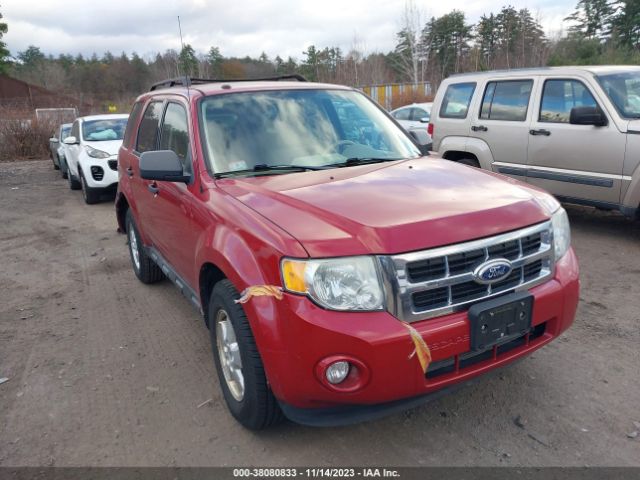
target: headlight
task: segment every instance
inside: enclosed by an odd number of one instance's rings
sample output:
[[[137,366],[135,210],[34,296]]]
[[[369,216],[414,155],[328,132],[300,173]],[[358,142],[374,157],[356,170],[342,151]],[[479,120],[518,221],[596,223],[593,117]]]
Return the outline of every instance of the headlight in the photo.
[[[312,299],[321,306],[334,310],[354,310],[363,311],[382,310],[384,303],[384,296],[374,257],[362,256],[357,257],[345,257],[333,259],[303,260],[286,259],[282,260],[282,272],[285,289],[290,292],[308,295]]]
[[[569,249],[571,240],[569,219],[566,212],[563,208],[559,208],[552,216],[551,220],[553,228],[554,247],[555,253],[555,259],[558,260],[563,257],[568,250]]]
[[[102,159],[110,157],[110,156],[111,155],[106,152],[96,149],[90,146],[86,145],[85,147],[88,154],[90,156],[94,158]]]

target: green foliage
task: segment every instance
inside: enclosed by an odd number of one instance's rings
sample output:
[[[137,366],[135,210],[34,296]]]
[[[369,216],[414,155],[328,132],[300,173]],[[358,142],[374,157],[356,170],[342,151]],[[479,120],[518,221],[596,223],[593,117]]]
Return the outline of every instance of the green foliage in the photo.
[[[5,74],[8,72],[10,53],[6,47],[6,43],[2,42],[3,35],[8,32],[8,27],[7,23],[2,21],[3,17],[2,13],[0,11],[0,74]]]
[[[189,43],[183,46],[179,56],[180,74],[186,76],[197,76],[199,63],[194,49]]]

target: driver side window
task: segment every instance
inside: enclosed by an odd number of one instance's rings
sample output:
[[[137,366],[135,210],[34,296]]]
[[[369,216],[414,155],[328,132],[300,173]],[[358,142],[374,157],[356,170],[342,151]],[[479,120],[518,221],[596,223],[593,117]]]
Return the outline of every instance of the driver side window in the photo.
[[[564,79],[562,80],[546,80],[544,86],[539,118],[540,122],[559,123],[569,123],[571,109],[575,107],[585,106],[596,107],[597,103],[593,96],[584,84],[578,80]]]
[[[167,105],[161,129],[160,144],[159,150],[172,150],[177,154],[181,161],[185,170],[190,172],[191,168],[187,114],[186,110],[182,105],[172,102]]]

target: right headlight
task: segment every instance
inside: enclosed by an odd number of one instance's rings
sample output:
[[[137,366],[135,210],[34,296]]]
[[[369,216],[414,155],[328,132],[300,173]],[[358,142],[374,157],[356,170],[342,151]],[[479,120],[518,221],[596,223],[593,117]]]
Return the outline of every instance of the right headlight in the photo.
[[[384,305],[384,298],[382,286],[379,278],[375,259],[370,256],[357,256],[328,259],[309,259],[305,260],[291,259],[283,259],[281,266],[284,286],[287,291],[306,295],[325,308],[344,311],[370,311],[381,310]]]
[[[561,207],[552,215],[551,219],[553,231],[555,258],[557,261],[564,256],[570,247],[571,239],[569,219],[565,210]]]

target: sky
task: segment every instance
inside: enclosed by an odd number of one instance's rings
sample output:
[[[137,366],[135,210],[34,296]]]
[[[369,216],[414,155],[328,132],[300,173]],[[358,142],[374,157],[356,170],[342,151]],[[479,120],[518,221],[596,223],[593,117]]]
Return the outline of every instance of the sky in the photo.
[[[198,53],[206,53],[210,46],[218,46],[224,56],[258,56],[264,51],[272,58],[277,55],[299,59],[308,46],[340,46],[345,53],[355,45],[365,52],[388,52],[395,46],[395,34],[400,28],[406,0],[181,0],[177,1],[139,0],[39,0],[0,0],[0,10],[10,30],[3,38],[13,56],[31,45],[39,46],[45,54],[101,54],[108,50],[115,54],[136,52],[144,58],[171,48],[180,50],[180,42],[177,17],[180,16],[184,42],[192,45]],[[455,8],[464,11],[469,22],[475,22],[481,15],[498,11],[506,3],[518,8],[528,7],[540,22],[549,36],[560,35],[563,25],[562,19],[572,11],[578,0],[461,0],[435,1],[414,0],[423,19],[445,14]]]

